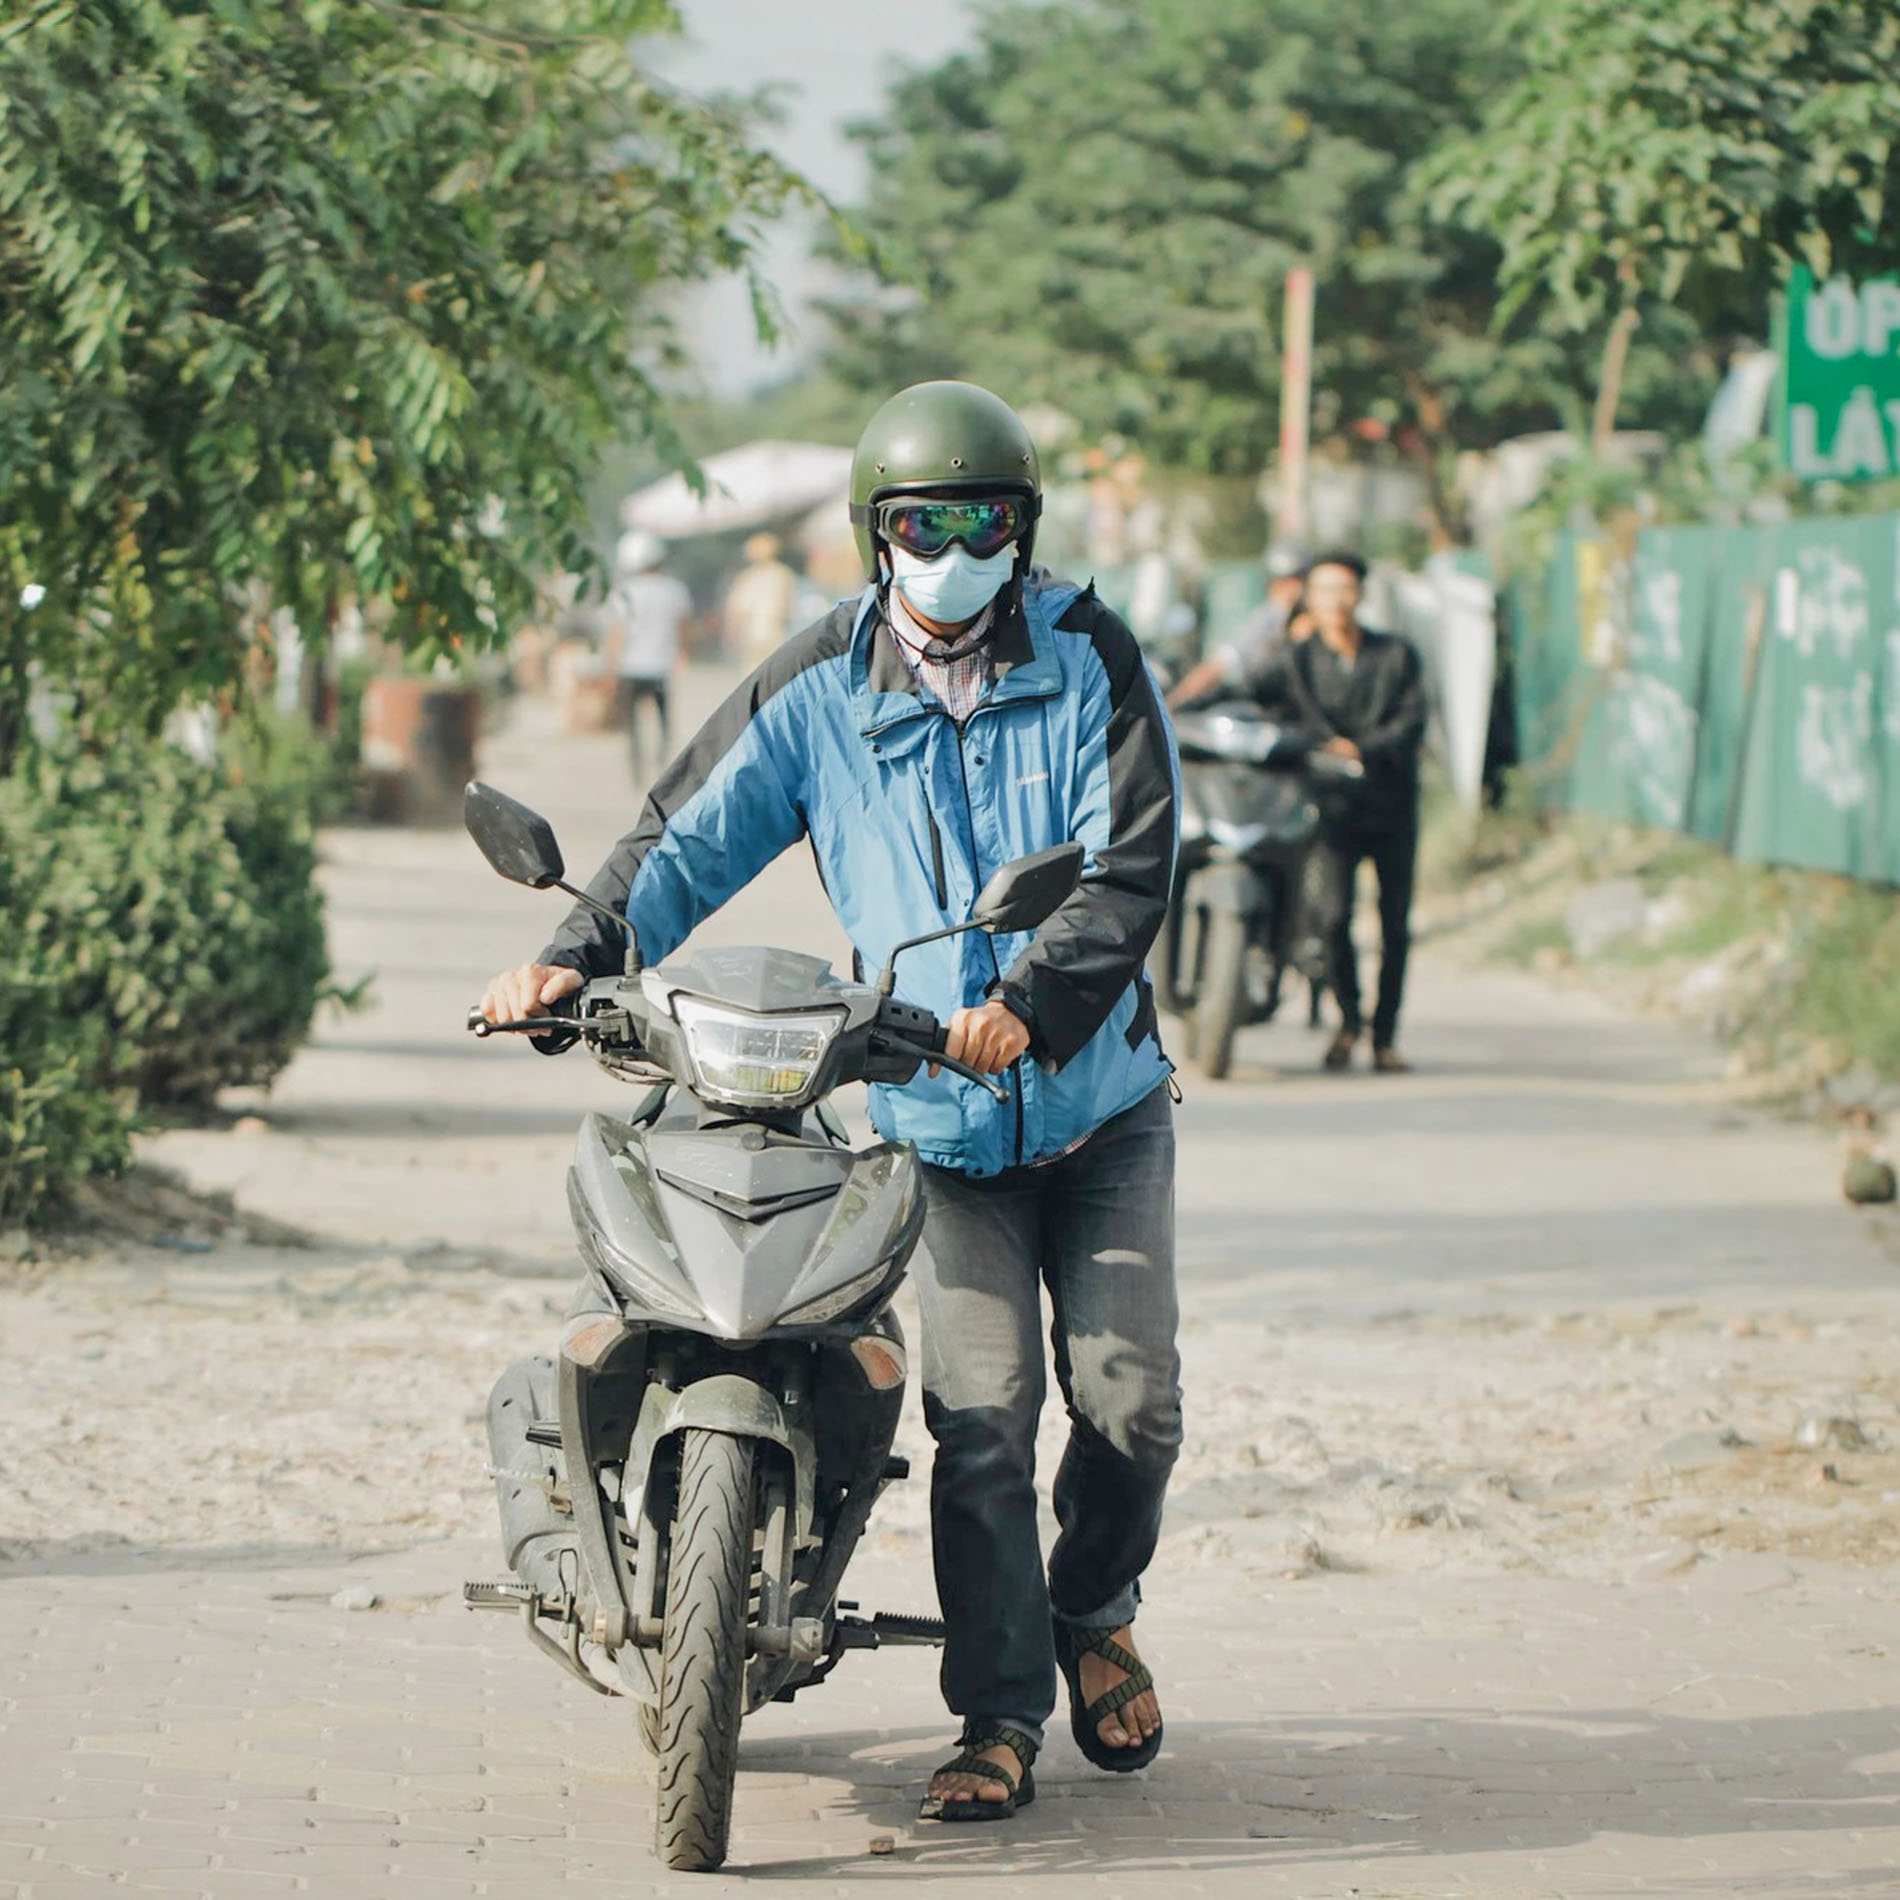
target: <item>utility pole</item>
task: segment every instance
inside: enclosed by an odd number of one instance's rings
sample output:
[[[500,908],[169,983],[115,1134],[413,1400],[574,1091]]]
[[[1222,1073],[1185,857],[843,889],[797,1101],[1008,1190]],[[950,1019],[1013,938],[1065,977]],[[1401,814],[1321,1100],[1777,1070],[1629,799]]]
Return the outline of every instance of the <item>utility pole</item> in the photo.
[[[1314,276],[1309,267],[1297,266],[1288,272],[1285,288],[1281,398],[1282,420],[1280,446],[1281,489],[1277,523],[1281,540],[1301,543],[1307,534],[1313,328],[1315,297]]]

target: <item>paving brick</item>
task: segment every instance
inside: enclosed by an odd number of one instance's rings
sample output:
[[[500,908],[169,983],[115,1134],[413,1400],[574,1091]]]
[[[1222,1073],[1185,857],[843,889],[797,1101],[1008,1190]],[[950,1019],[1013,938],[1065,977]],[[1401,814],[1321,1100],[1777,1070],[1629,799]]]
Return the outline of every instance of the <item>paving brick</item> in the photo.
[[[186,1870],[140,1877],[127,1885],[137,1891],[203,1895],[212,1900],[269,1900],[271,1896],[297,1892],[298,1883],[294,1876],[269,1874],[255,1870],[220,1869],[214,1866],[208,1869]]]

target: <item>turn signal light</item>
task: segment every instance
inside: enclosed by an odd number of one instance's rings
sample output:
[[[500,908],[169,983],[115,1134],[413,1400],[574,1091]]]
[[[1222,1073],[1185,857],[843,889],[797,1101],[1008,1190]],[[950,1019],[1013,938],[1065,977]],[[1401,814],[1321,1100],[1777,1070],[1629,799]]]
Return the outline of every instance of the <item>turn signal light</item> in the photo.
[[[884,1337],[868,1334],[851,1340],[850,1350],[871,1387],[878,1391],[888,1391],[902,1386],[906,1378],[907,1364],[902,1348]]]
[[[628,1330],[619,1318],[613,1316],[581,1315],[569,1324],[562,1341],[562,1354],[575,1364],[592,1369],[598,1366]]]

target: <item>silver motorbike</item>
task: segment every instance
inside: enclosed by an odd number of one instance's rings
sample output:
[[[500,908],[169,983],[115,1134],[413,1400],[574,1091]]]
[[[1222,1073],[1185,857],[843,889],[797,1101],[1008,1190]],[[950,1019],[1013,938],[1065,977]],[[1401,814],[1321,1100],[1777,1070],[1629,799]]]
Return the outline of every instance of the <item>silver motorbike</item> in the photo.
[[[563,859],[546,819],[479,783],[465,798],[467,828],[501,876],[587,902],[628,937],[623,973],[590,981],[555,1016],[492,1025],[470,1011],[473,1033],[532,1032],[584,1043],[608,1072],[648,1090],[628,1115],[585,1114],[565,1187],[583,1278],[554,1352],[512,1365],[493,1388],[487,1422],[509,1579],[467,1584],[468,1604],[517,1614],[531,1643],[592,1692],[631,1700],[643,1744],[657,1757],[655,1851],[669,1868],[710,1871],[727,1856],[741,1718],[818,1686],[850,1649],[943,1641],[942,1623],[919,1615],[856,1616],[838,1591],[882,1489],[909,1474],[891,1449],[908,1370],[903,1336],[890,1307],[923,1225],[921,1165],[907,1142],[855,1147],[826,1098],[848,1082],[906,1083],[934,1063],[1009,1099],[999,1082],[947,1057],[936,1017],[895,997],[895,962],[906,948],[965,930],[1019,932],[1039,925],[1076,887],[1084,851],[1073,843],[1004,866],[980,894],[969,921],[898,946],[874,984],[841,981],[820,958],[771,948],[712,949],[643,970],[627,921],[565,882]]]

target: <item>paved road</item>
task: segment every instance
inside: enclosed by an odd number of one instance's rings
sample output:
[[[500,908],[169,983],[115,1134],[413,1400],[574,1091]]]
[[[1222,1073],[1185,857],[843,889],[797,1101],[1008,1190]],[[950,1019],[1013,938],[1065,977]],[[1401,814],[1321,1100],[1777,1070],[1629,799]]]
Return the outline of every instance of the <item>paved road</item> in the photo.
[[[493,1568],[486,1525],[459,1539],[365,1558],[318,1543],[261,1555],[166,1545],[96,1559],[44,1551],[0,1572],[0,1894],[424,1895],[687,1892],[786,1881],[879,1893],[929,1886],[989,1893],[1024,1879],[1039,1893],[1325,1896],[1900,1893],[1900,1576],[1743,1555],[1651,1577],[1321,1571],[1293,1580],[1204,1560],[1166,1580],[1143,1619],[1165,1673],[1170,1749],[1135,1786],[1089,1774],[1062,1737],[1046,1756],[1042,1803],[1007,1829],[921,1830],[910,1821],[917,1783],[946,1740],[926,1655],[856,1657],[824,1691],[748,1726],[732,1870],[713,1878],[661,1877],[649,1859],[645,1772],[623,1708],[574,1693],[499,1619],[467,1618],[452,1601],[461,1577]],[[1294,1029],[1249,1038],[1234,1083],[1187,1090],[1181,1208],[1191,1432],[1196,1386],[1237,1379],[1270,1323],[1316,1315],[1357,1326],[1404,1308],[1454,1328],[1461,1316],[1549,1317],[1651,1301],[1884,1300],[1895,1268],[1873,1235],[1839,1210],[1819,1142],[1727,1106],[1707,1058],[1649,1022],[1428,953],[1420,959],[1409,1045],[1422,1073],[1402,1082],[1312,1074],[1313,1047]],[[268,1104],[269,1138],[179,1132],[156,1144],[162,1157],[331,1236],[565,1272],[559,1173],[579,1104],[615,1095],[588,1067],[461,1040],[453,1027],[487,972],[539,943],[551,902],[497,882],[455,835],[343,830],[329,841],[337,960],[345,976],[375,969],[374,1009],[326,1028]],[[610,741],[554,742],[533,708],[489,746],[488,775],[547,809],[584,872],[627,816],[619,757]],[[796,855],[731,908],[721,935],[839,950]],[[913,1539],[872,1553],[853,1580],[877,1607],[920,1606],[927,1584]],[[90,1475],[81,1456],[36,1480],[70,1485],[80,1522]],[[382,1603],[369,1615],[330,1607],[339,1584],[368,1583]]]

